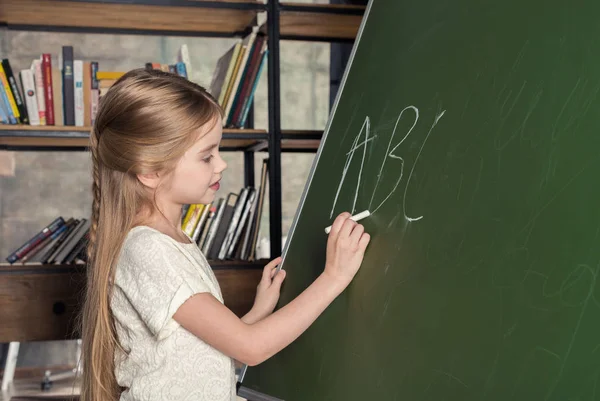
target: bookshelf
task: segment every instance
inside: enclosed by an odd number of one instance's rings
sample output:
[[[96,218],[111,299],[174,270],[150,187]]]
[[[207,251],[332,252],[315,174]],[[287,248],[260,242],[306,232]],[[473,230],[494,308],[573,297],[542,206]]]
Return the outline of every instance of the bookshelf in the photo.
[[[224,129],[222,150],[245,153],[245,185],[254,185],[254,153],[267,151],[269,159],[269,201],[271,256],[280,255],[282,233],[281,152],[316,152],[323,131],[281,130],[280,61],[279,40],[295,40],[333,42],[352,42],[357,32],[365,7],[321,4],[286,3],[270,0],[259,2],[251,0],[1,0],[0,5],[0,26],[10,30],[65,32],[217,37],[238,37],[246,35],[261,13],[266,13],[267,21],[261,28],[268,36],[268,130]],[[0,329],[0,342],[71,338],[76,302],[84,284],[84,265],[9,265],[0,263],[0,293],[10,294],[6,299],[0,298],[0,321],[5,322]],[[28,126],[0,125],[0,149],[16,151],[87,151],[90,127]],[[267,260],[253,262],[227,261],[209,261],[220,282],[226,304],[237,314],[242,314],[251,307],[262,268]],[[23,320],[24,310],[30,318]]]

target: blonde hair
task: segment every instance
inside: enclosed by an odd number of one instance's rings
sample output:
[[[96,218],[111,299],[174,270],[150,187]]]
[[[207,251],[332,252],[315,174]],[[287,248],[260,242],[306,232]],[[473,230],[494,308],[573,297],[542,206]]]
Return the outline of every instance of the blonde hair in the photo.
[[[215,122],[222,111],[218,104],[204,88],[176,75],[156,70],[135,69],[122,76],[102,98],[93,129],[90,136],[93,167],[93,202],[88,252],[87,285],[84,306],[80,317],[81,327],[83,368],[80,400],[85,401],[113,401],[118,399],[122,390],[117,383],[114,370],[115,351],[120,347],[110,306],[115,267],[126,235],[136,222],[136,216],[145,209],[154,210],[154,199],[137,179],[137,175],[163,171],[171,171],[186,151],[198,138],[197,129]]]

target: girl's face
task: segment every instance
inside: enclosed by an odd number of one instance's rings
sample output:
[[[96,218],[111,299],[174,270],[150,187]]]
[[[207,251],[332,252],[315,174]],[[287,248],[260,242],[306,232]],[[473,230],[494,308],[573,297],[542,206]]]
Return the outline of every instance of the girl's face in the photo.
[[[219,153],[219,147],[222,136],[222,121],[219,116],[213,126],[201,127],[198,133],[200,137],[194,144],[183,156],[179,161],[175,169],[164,183],[166,188],[163,194],[169,197],[171,202],[181,205],[186,204],[207,204],[213,202],[220,186],[219,182],[223,172],[228,166]],[[209,128],[208,132],[204,131]]]

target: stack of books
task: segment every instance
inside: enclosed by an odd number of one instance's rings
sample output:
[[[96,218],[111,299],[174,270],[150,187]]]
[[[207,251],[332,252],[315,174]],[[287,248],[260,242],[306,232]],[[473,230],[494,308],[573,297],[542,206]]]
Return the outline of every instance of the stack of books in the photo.
[[[13,71],[9,59],[2,59],[0,66],[0,124],[25,124],[35,126],[69,126],[90,127],[94,123],[98,108],[99,100],[124,72],[100,70],[98,61],[86,61],[75,58],[73,46],[62,46],[62,52],[57,56],[47,53],[42,54],[39,59],[34,59],[29,69]],[[154,68],[173,73],[187,78],[191,68],[188,48],[184,43],[179,50],[176,63],[170,64],[163,64],[152,62],[145,63],[146,68]]]
[[[87,262],[87,245],[89,241],[90,220],[83,218],[80,219],[72,218],[65,220],[62,216],[57,218],[13,252],[5,259],[12,264],[16,263],[29,264],[60,264],[83,263]]]
[[[268,167],[268,159],[264,160],[261,175],[261,181],[258,189],[251,187],[244,187],[237,193],[230,192],[225,198],[219,198],[211,204],[198,204],[186,205],[183,210],[182,229],[199,246],[206,257],[212,260],[237,260],[252,261],[256,259],[256,248],[265,195]]]
[[[266,62],[268,52],[267,43],[267,37],[255,27],[251,33],[243,39],[234,44],[218,61],[210,84],[209,91],[218,101],[224,111],[224,126],[230,128],[241,128],[245,126],[249,111],[260,76]]]
[[[45,53],[32,61],[30,68],[14,72],[8,59],[3,59],[0,65],[0,124],[25,124],[35,126],[67,126],[90,127],[94,123],[101,97],[125,72],[101,70],[98,62],[81,60],[74,57],[74,50],[72,46],[63,46],[59,55]],[[265,65],[268,52],[266,35],[254,27],[250,34],[237,42],[218,60],[208,89],[224,110],[224,127],[233,128],[241,128],[245,126],[260,76]],[[179,49],[176,59],[173,63],[161,63],[150,61],[145,63],[146,69],[158,69],[188,78],[192,69],[188,47],[184,43]]]

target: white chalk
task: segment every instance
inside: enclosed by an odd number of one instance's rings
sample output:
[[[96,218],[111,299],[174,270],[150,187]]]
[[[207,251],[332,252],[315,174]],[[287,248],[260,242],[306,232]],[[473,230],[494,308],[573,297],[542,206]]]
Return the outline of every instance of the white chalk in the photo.
[[[356,222],[361,220],[369,216],[370,216],[370,212],[367,210],[357,214],[350,217],[350,219]],[[329,227],[325,228],[325,233],[329,234],[331,230],[332,226],[327,226]]]

